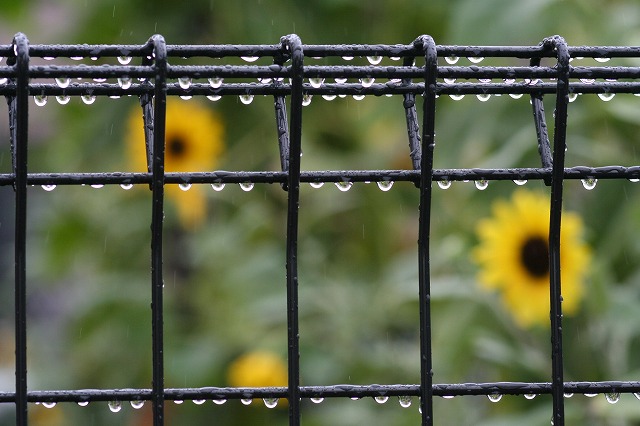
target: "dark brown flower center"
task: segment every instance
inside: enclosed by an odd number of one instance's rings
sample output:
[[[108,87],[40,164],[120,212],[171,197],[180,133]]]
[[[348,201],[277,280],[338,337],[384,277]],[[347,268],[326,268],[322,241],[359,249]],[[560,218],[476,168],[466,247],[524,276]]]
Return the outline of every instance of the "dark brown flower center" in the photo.
[[[185,155],[186,149],[186,144],[182,137],[177,136],[173,136],[172,138],[168,140],[167,147],[167,154],[175,158],[179,158]]]
[[[531,237],[525,241],[521,249],[521,259],[522,263],[529,274],[536,278],[542,277],[548,274],[549,270],[549,254],[548,243],[545,238],[537,237]]]

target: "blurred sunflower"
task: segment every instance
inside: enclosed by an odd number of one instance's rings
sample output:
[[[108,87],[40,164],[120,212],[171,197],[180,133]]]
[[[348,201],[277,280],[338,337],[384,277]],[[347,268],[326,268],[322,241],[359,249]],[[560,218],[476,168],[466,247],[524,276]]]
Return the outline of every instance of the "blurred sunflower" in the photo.
[[[288,378],[287,367],[281,357],[273,353],[266,351],[254,351],[242,355],[233,361],[229,367],[227,375],[229,384],[233,387],[286,387],[288,384]],[[281,399],[283,403],[287,399]]]
[[[223,127],[221,118],[212,111],[196,101],[184,101],[168,97],[166,107],[165,152],[165,172],[200,172],[213,170],[223,150]],[[203,222],[206,216],[206,202],[203,188],[199,185],[194,185],[185,191],[176,185],[166,185],[166,192],[176,205],[180,222],[185,228],[194,229]],[[141,110],[138,106],[129,115],[127,140],[131,167],[136,171],[147,171],[145,140]]]
[[[478,280],[484,289],[499,291],[505,305],[520,326],[529,327],[549,321],[549,248],[548,243],[549,221],[549,200],[544,194],[522,190],[517,190],[509,202],[502,200],[495,203],[492,217],[481,220],[478,225],[477,232],[480,242],[471,255],[480,268]],[[561,280],[563,299],[563,313],[570,315],[577,311],[583,291],[583,282],[587,267],[590,261],[590,251],[581,238],[583,225],[580,217],[576,213],[563,212],[560,241],[561,247]]]

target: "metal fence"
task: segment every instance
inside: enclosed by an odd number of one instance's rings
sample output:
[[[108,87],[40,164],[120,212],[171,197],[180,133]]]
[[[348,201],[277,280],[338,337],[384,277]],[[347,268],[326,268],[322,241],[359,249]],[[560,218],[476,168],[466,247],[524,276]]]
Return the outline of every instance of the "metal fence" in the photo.
[[[563,183],[566,179],[640,179],[640,166],[565,167],[567,115],[571,98],[579,94],[609,96],[616,93],[640,93],[640,67],[570,66],[571,57],[611,58],[640,56],[639,47],[569,47],[562,37],[553,36],[532,47],[436,45],[432,38],[424,35],[407,45],[304,45],[296,35],[288,35],[273,45],[168,45],[160,34],[152,37],[143,45],[30,45],[24,34],[17,34],[10,45],[0,45],[0,56],[8,58],[0,70],[0,78],[7,79],[0,91],[8,100],[13,173],[0,174],[0,185],[12,185],[15,191],[15,295],[16,392],[0,393],[0,403],[15,404],[17,424],[26,426],[28,402],[152,401],[154,425],[163,425],[166,400],[288,398],[289,425],[301,424],[301,398],[419,396],[423,426],[437,423],[438,413],[433,411],[434,396],[526,394],[551,394],[553,403],[551,416],[555,425],[564,425],[564,393],[640,392],[640,382],[566,382],[563,376],[562,320],[560,270],[560,238]],[[152,192],[151,239],[152,389],[125,390],[114,389],[41,391],[27,389],[27,335],[26,292],[29,284],[26,275],[27,187],[31,185],[80,185],[85,184],[123,184],[148,185]],[[288,386],[284,388],[165,388],[163,352],[163,213],[165,184],[280,183],[287,194],[286,269],[288,344]],[[416,291],[420,307],[420,383],[395,385],[369,385],[301,386],[298,310],[298,225],[300,184],[326,182],[368,182],[410,181],[420,193],[418,238],[419,280]],[[433,384],[432,373],[438,367],[432,363],[430,297],[430,217],[433,181],[460,181],[464,180],[543,180],[550,188],[550,228],[549,237],[552,377],[545,383],[510,382]],[[138,95],[144,116],[148,173],[30,173],[27,164],[30,101],[43,102],[47,96],[97,97]],[[185,95],[211,97],[273,95],[281,171],[170,173],[164,170],[166,97]],[[411,170],[376,170],[304,171],[300,166],[303,106],[311,95],[395,96],[402,99],[406,119]],[[540,167],[491,169],[433,169],[437,97],[445,96],[530,95],[540,157]],[[272,65],[171,65],[172,58],[235,58],[270,58]],[[491,57],[529,60],[529,66],[464,66],[455,62],[456,57]],[[305,64],[305,58],[341,58],[356,56],[369,57],[371,66],[314,66]],[[59,65],[56,58],[125,58],[113,65]],[[545,96],[554,95],[555,109],[552,143],[548,135],[543,102]],[[182,87],[178,79],[218,79],[217,84],[195,83]],[[42,81],[53,79],[83,78],[83,82],[63,85]],[[357,82],[315,84],[325,78],[361,79]],[[382,57],[401,60],[394,66],[378,66]],[[54,59],[52,64],[32,65],[31,58]],[[120,84],[104,83],[98,79],[119,79]],[[241,79],[265,79],[256,85]],[[420,120],[416,102],[423,102]]]

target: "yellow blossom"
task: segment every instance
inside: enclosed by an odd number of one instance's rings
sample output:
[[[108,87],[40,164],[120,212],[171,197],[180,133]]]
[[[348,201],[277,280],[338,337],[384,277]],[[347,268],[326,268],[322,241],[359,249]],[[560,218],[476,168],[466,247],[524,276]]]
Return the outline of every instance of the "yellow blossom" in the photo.
[[[165,150],[165,172],[200,172],[213,170],[223,150],[223,126],[219,116],[195,100],[185,101],[168,97],[166,107]],[[188,191],[183,191],[176,185],[166,185],[165,190],[167,195],[176,205],[180,222],[186,228],[193,229],[202,223],[206,216],[206,202],[203,188],[199,185],[193,185]],[[136,171],[147,171],[145,142],[141,108],[137,106],[129,116],[127,140],[131,167]]]
[[[228,382],[233,387],[286,387],[288,384],[287,366],[280,356],[268,351],[254,351],[242,355],[233,361],[228,370]],[[287,400],[281,399],[282,403]]]
[[[492,217],[481,220],[478,225],[477,232],[480,242],[471,255],[480,268],[478,279],[483,289],[499,292],[504,304],[520,326],[528,327],[549,322],[550,301],[549,290],[549,248],[548,244],[549,222],[549,199],[544,194],[523,190],[517,190],[509,202],[503,200],[495,203]],[[583,293],[584,279],[590,259],[590,251],[581,238],[582,228],[582,220],[577,214],[563,211],[560,237],[561,255],[560,267],[564,314],[569,315],[576,313]]]

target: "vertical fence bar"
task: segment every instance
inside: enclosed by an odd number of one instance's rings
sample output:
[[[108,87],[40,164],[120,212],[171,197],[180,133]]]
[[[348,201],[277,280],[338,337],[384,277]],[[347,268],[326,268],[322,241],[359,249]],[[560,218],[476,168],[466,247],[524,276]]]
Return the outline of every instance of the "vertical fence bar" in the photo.
[[[565,41],[560,35],[543,40],[544,47],[554,48],[557,54],[557,82],[553,160],[551,192],[549,243],[550,281],[551,350],[552,366],[553,425],[558,426],[564,426],[564,391],[562,337],[562,310],[560,248],[561,216],[565,157],[569,85],[569,52]]]
[[[163,260],[162,245],[163,241],[164,191],[164,184],[165,180],[164,171],[166,103],[166,80],[167,62],[166,45],[163,37],[155,34],[150,41],[153,45],[153,51],[155,55],[154,103],[153,108],[152,199],[151,247],[152,297],[152,352],[153,374],[152,390],[153,412],[153,426],[160,426],[164,425],[164,368],[163,345]]]
[[[288,390],[289,412],[289,425],[294,426],[300,425],[300,387],[298,303],[298,275],[297,260],[300,172],[301,137],[302,133],[302,104],[303,64],[304,54],[300,39],[295,33],[281,38],[282,46],[290,51],[292,63],[291,72],[291,109],[290,132],[289,167],[287,183],[288,187],[288,201],[286,259],[288,346]]]
[[[431,36],[423,35],[413,43],[420,46],[424,49],[425,59],[425,86],[423,110],[423,126],[420,168],[421,172],[420,181],[419,230],[418,246],[419,268],[420,336],[421,396],[420,406],[422,411],[422,426],[429,426],[433,425],[433,382],[431,336],[430,283],[430,249],[429,245],[430,233],[430,220],[432,191],[433,153],[435,145],[435,118],[436,96],[437,58],[436,46]]]
[[[24,34],[19,33],[14,36],[13,42],[16,59],[15,65],[16,77],[16,92],[9,105],[12,130],[11,135],[14,154],[15,222],[15,374],[16,381],[15,385],[16,425],[21,426],[26,426],[28,421],[27,392],[27,343],[26,292],[26,237],[27,215],[27,162],[28,122],[29,42]]]

